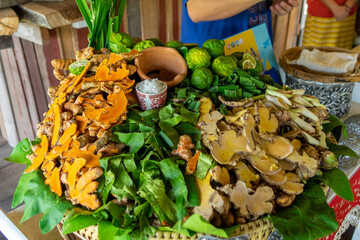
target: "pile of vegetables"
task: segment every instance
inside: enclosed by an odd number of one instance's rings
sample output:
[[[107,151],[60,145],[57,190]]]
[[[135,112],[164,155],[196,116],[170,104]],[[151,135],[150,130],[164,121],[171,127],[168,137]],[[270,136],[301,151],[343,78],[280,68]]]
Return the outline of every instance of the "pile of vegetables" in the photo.
[[[343,124],[331,115],[329,119],[325,108],[316,98],[304,95],[304,90],[279,89],[265,84],[264,95],[233,101],[218,96],[218,101],[211,101],[212,94],[189,88],[177,88],[170,93],[167,105],[160,109],[142,111],[138,108],[135,96],[131,93],[136,69],[129,62],[140,53],[134,50],[127,54],[114,54],[105,49],[97,51],[90,47],[78,52],[73,60],[52,60],[53,67],[62,71],[71,67],[72,71],[61,75],[60,85],[49,89],[52,104],[45,118],[38,126],[37,139],[31,143],[26,138],[17,145],[8,160],[28,165],[20,180],[14,196],[13,207],[25,201],[24,221],[39,213],[44,213],[40,223],[41,232],[48,232],[63,219],[63,233],[67,234],[97,224],[99,240],[120,237],[127,239],[147,239],[160,231],[173,231],[188,236],[198,233],[212,234],[221,237],[229,237],[238,225],[268,215],[277,229],[289,240],[296,234],[301,239],[313,239],[330,234],[338,228],[333,210],[328,206],[318,181],[326,183],[341,197],[352,201],[353,196],[347,178],[344,173],[336,168],[337,160],[331,150],[337,151],[337,145],[326,142],[333,128]],[[299,235],[298,226],[308,230]],[[313,229],[321,229],[316,235]],[[317,221],[311,220],[316,215]]]
[[[200,49],[198,45],[172,41],[163,44],[159,39],[136,40],[126,33],[118,33],[126,0],[92,0],[88,6],[86,0],[76,0],[90,30],[89,47],[77,52],[75,59],[53,59],[54,74],[60,81],[59,86],[49,88],[51,106],[44,119],[38,126],[37,139],[31,142],[27,138],[20,142],[7,160],[28,165],[15,190],[12,208],[26,202],[22,222],[41,212],[40,228],[43,233],[50,232],[61,220],[64,235],[96,225],[99,239],[148,239],[162,231],[179,233],[187,237],[203,233],[228,238],[239,225],[260,218],[270,218],[285,239],[317,239],[336,231],[338,224],[333,210],[328,206],[320,183],[325,183],[340,196],[351,201],[353,196],[347,177],[337,166],[337,156],[346,154],[356,156],[350,149],[331,142],[331,132],[335,127],[345,127],[336,117],[328,115],[325,107],[315,97],[304,95],[304,90],[292,90],[275,84],[269,76],[261,74],[261,63],[245,52],[224,57],[224,41],[213,39],[206,41]],[[177,88],[169,90],[168,101],[165,107],[141,112],[132,89],[137,79],[136,68],[131,62],[146,48],[163,45],[175,48],[183,55],[190,70],[188,78]]]

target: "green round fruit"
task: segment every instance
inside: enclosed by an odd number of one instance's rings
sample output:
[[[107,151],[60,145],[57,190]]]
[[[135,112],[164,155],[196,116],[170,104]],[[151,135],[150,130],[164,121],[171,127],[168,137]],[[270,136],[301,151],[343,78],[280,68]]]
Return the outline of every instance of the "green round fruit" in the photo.
[[[153,41],[149,40],[144,40],[136,44],[133,48],[139,51],[140,52],[147,48],[154,47],[155,47],[155,45]]]
[[[244,53],[243,56],[244,57],[241,59],[245,60],[249,60],[255,67],[256,65],[256,60],[252,55],[248,53]]]
[[[122,32],[120,34],[122,38],[121,41],[122,43],[126,45],[126,47],[132,49],[132,48],[135,44],[135,41],[133,37],[126,33]]]
[[[213,59],[219,56],[224,55],[224,49],[225,43],[223,40],[213,39],[209,39],[203,43],[202,48],[206,49],[209,53],[210,55]]]
[[[171,47],[176,49],[180,49],[179,48],[184,46],[183,42],[179,41],[174,41],[176,40],[172,41],[166,42],[165,46],[167,47]]]
[[[211,57],[207,51],[206,49],[205,49],[197,47],[190,49],[185,58],[188,68],[193,71],[200,68],[206,68],[210,66],[210,63]]]
[[[255,76],[259,76],[259,75],[262,71],[262,64],[261,62],[257,60],[256,63],[256,67],[251,69],[247,69],[247,70],[251,75]]]
[[[207,68],[199,68],[194,71],[191,77],[191,82],[192,86],[198,89],[203,90],[207,89],[208,88],[212,85],[213,79],[213,75],[211,71]]]
[[[237,63],[234,59],[233,57],[227,56],[218,56],[212,63],[212,68],[213,72],[221,77],[227,77],[233,72],[236,67],[237,69]]]
[[[68,68],[71,73],[75,75],[80,75],[83,70],[85,67],[89,62],[90,61],[85,59],[81,59],[79,60],[78,60],[69,65],[69,67]]]

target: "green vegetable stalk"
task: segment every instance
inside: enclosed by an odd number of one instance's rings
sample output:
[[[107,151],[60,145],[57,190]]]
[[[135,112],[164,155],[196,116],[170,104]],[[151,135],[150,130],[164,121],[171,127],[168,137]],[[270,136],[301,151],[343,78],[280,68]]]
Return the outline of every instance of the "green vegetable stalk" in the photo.
[[[126,4],[126,0],[88,0],[90,7],[89,7],[86,0],[75,0],[85,21],[88,27],[90,33],[89,36],[89,47],[93,47],[97,50],[100,50],[102,48],[108,48],[115,52],[127,52],[130,47],[133,43],[129,36],[124,36],[125,41],[121,41],[123,37],[117,32],[119,32],[124,10]]]

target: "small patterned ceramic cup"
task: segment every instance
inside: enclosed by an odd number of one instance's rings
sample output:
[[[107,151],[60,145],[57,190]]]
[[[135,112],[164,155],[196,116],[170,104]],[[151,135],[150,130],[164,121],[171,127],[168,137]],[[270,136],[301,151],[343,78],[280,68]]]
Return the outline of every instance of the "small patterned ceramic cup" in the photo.
[[[140,84],[144,83],[143,82],[143,81],[137,84],[135,88],[138,101],[142,110],[147,110],[160,108],[164,106],[166,102],[167,94],[167,86],[165,82],[158,80],[159,81],[163,83],[165,87],[160,93],[152,94],[142,92],[139,88]]]

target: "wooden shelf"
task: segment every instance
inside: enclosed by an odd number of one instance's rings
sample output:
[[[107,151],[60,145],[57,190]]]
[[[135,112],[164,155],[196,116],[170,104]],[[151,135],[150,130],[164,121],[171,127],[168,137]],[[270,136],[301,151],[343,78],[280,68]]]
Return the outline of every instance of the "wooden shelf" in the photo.
[[[34,23],[37,25],[50,29],[52,29],[72,24],[73,23],[82,20],[82,16],[75,1],[76,0],[66,0],[59,2],[50,1],[40,2],[30,2],[17,6],[16,10],[21,20],[26,20]]]

